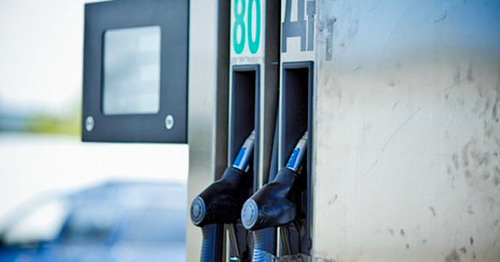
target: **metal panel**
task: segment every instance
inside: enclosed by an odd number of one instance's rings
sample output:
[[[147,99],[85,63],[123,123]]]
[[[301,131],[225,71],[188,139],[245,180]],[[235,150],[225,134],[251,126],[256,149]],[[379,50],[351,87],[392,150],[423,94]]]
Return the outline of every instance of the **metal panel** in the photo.
[[[150,0],[134,1],[128,0],[86,4],[85,9],[85,18],[83,100],[82,141],[139,142],[164,142],[187,143],[187,109],[188,11],[188,1],[179,0],[169,1],[156,1]],[[104,38],[106,30],[142,27],[146,26],[159,26],[161,30],[160,63],[160,72],[159,109],[157,113],[108,115],[104,113],[103,107],[104,59]],[[147,41],[141,41],[139,47],[148,45]],[[142,77],[145,74],[136,73]]]
[[[316,42],[317,80],[315,103],[313,177],[314,191],[313,256],[337,261],[500,261],[500,151],[500,127],[498,110],[500,102],[500,3],[496,1],[381,1],[319,1]]]
[[[190,148],[189,153],[188,207],[191,203],[192,199],[217,178],[227,166],[227,123],[228,77],[228,65],[229,61],[228,46],[229,1],[220,1],[190,0],[190,12],[189,79],[189,127],[188,135]],[[199,261],[201,249],[201,230],[193,225],[188,214],[187,231],[187,261]]]

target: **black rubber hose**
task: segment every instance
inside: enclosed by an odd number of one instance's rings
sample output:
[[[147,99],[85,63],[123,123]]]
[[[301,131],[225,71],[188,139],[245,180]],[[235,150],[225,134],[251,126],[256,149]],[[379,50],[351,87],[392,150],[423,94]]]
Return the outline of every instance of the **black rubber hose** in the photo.
[[[276,228],[272,227],[270,228],[266,228],[259,230],[254,231],[253,233],[254,247],[253,245],[252,262],[266,262],[275,261],[276,243]]]
[[[202,244],[201,257],[200,262],[218,262],[222,261],[222,254],[223,246],[222,248],[223,236],[223,224],[209,224],[202,227],[202,231],[203,239]]]

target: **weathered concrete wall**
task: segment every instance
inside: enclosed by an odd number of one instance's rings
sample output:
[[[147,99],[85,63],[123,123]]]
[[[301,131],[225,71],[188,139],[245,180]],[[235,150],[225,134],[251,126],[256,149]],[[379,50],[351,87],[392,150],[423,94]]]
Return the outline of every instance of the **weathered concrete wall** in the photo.
[[[313,255],[335,261],[500,261],[500,1],[358,1],[317,1],[316,40],[316,68],[318,73],[316,83],[314,138],[314,190]]]

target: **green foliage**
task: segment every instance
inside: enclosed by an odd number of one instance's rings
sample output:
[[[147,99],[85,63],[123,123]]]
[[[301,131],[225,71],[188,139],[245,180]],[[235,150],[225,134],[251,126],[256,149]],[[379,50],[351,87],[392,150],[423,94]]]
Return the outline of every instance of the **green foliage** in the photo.
[[[27,125],[26,132],[38,133],[49,134],[58,134],[65,135],[80,136],[81,122],[81,108],[82,107],[78,106],[66,114],[62,117],[44,114],[36,114],[30,118]]]

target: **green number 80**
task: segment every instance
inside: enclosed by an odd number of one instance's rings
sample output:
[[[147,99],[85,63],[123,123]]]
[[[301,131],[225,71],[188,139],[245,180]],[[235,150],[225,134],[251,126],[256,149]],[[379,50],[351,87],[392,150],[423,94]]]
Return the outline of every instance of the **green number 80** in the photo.
[[[261,8],[260,0],[249,0],[249,5],[247,11],[247,22],[248,26],[245,25],[244,17],[246,6],[246,0],[234,0],[233,11],[235,17],[235,21],[233,27],[233,46],[236,54],[241,54],[244,48],[246,40],[246,33],[247,31],[249,49],[252,54],[254,54],[258,51],[260,43],[261,19]],[[252,11],[255,6],[256,13],[256,18],[255,38],[252,37],[253,31],[252,24],[253,26],[253,20]],[[237,35],[238,29],[241,34],[239,40]],[[241,2],[241,7],[239,10],[238,6]]]

